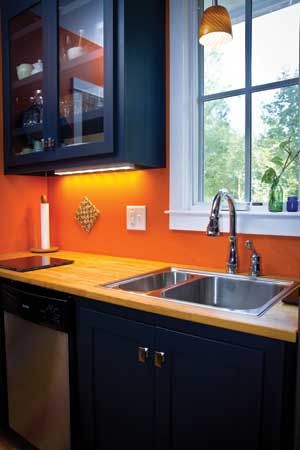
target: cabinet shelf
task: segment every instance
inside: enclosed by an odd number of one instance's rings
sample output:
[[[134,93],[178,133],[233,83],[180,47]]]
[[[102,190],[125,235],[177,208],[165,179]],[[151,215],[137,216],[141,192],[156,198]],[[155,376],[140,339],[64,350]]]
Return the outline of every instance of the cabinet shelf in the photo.
[[[39,20],[35,22],[12,34],[11,36],[11,40],[14,41],[19,39],[27,35],[28,34],[38,30],[40,28],[42,28],[42,20]]]
[[[79,114],[80,119],[80,123],[82,123],[82,129],[83,135],[94,134],[97,132],[103,132],[104,129],[103,126],[104,110],[99,108],[99,109],[87,112],[82,113],[82,115]],[[74,137],[74,130],[76,126],[76,115],[75,117],[75,121],[73,116],[71,120],[67,120],[63,117],[60,118],[60,125],[63,139],[69,138],[70,139]]]
[[[61,64],[61,72],[65,72],[73,69],[82,65],[84,65],[99,58],[103,56],[103,49],[98,49],[96,50],[87,52],[87,53],[71,60],[69,60]]]
[[[101,119],[104,117],[104,107],[102,107],[97,109],[86,112],[83,112],[82,115],[78,113],[78,119],[80,116],[80,120],[82,116],[82,123],[89,122],[94,120]],[[66,125],[71,126],[77,121],[75,120],[73,115],[71,119],[68,119],[61,115],[60,119],[61,125]],[[75,114],[75,118],[76,120],[76,116]]]
[[[37,83],[42,81],[43,76],[43,72],[39,72],[39,73],[32,75],[22,80],[19,80],[12,83],[12,89],[16,90],[17,89],[22,88],[31,84]]]
[[[43,132],[43,124],[38,124],[34,125],[26,127],[22,127],[14,129],[12,133],[14,136],[18,136],[36,134],[42,134]]]
[[[75,68],[86,64],[102,56],[104,51],[100,50],[95,50],[73,60],[68,61],[62,65],[61,71],[64,72],[69,71]],[[36,83],[42,81],[43,76],[43,72],[39,72],[39,73],[32,75],[21,80],[18,80],[12,83],[12,89],[18,89],[28,85]]]
[[[82,114],[82,122],[89,122],[95,120],[100,119],[104,117],[104,109],[103,107],[98,109],[86,112],[83,112]],[[80,114],[79,114],[78,115],[80,118],[81,116]],[[74,123],[73,119],[71,123]],[[76,119],[76,116],[75,117]]]
[[[38,124],[27,127],[22,127],[16,128],[12,131],[13,136],[17,136],[37,134],[42,134],[43,132],[43,124]],[[104,109],[103,107],[98,109],[82,113],[82,119],[83,123],[92,122],[90,121],[98,120],[102,119],[104,116]],[[74,124],[74,120],[68,121],[63,117],[61,117],[61,126],[71,126]]]

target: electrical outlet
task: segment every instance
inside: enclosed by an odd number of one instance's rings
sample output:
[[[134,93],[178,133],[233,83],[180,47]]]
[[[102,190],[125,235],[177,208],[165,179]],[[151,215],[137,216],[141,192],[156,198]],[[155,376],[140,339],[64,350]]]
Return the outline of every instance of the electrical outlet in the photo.
[[[146,206],[127,206],[127,230],[136,230],[145,231],[146,229]]]

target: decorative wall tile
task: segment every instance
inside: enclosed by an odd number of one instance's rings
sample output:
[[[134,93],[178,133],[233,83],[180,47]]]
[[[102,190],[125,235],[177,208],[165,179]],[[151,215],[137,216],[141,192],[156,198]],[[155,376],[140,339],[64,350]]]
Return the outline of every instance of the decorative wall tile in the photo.
[[[85,231],[89,233],[92,229],[95,224],[97,219],[100,214],[100,212],[92,202],[85,196],[82,200],[79,206],[79,207],[75,213],[75,219],[82,228]]]

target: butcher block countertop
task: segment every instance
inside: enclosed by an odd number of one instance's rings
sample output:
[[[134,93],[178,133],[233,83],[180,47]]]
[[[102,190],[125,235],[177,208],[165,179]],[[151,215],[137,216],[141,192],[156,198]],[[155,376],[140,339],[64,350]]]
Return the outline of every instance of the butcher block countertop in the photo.
[[[193,322],[201,324],[205,324],[291,342],[296,342],[297,338],[298,316],[298,308],[279,302],[269,309],[260,317],[245,316],[237,313],[206,308],[199,305],[182,304],[108,288],[101,286],[105,284],[156,270],[173,266],[205,270],[213,270],[207,268],[154,261],[141,260],[67,251],[59,251],[48,256],[75,260],[73,264],[52,268],[23,273],[0,269],[0,277],[23,282],[72,294],[82,297],[129,308]],[[17,253],[8,253],[0,255],[0,259],[14,258],[33,255],[28,252],[19,252]]]

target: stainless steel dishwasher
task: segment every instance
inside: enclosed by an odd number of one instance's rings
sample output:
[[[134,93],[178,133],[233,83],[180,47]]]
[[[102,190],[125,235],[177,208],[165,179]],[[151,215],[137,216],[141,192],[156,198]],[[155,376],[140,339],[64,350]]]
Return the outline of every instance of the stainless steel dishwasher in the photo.
[[[4,324],[9,427],[27,441],[39,450],[71,450],[70,406],[69,353],[70,308],[69,296],[25,285],[15,285],[11,283],[3,283],[1,299],[4,312]]]

